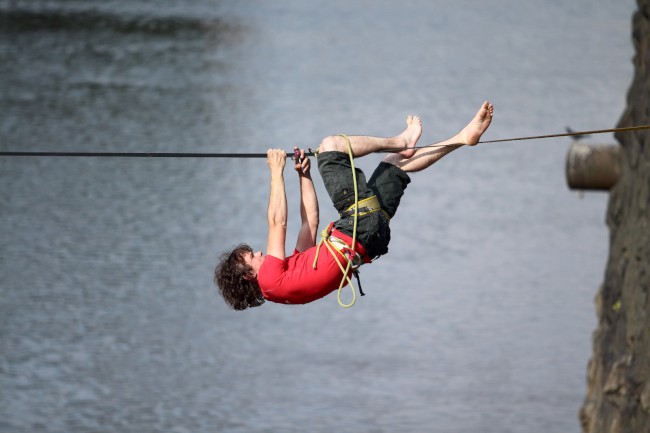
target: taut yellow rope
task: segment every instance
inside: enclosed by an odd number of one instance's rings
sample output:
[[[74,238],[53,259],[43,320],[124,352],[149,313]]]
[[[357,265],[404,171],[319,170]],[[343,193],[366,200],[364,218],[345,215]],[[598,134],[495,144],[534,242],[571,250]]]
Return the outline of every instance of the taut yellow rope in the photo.
[[[345,258],[347,262],[347,266],[345,268],[338,258],[336,253],[336,249],[329,240],[330,235],[327,229],[321,232],[321,239],[318,245],[313,264],[313,268],[316,269],[317,260],[321,247],[324,243],[336,261],[343,274],[343,277],[339,286],[337,294],[337,298],[339,305],[345,308],[349,308],[355,304],[356,300],[356,293],[355,288],[349,276],[349,273],[352,267],[352,260],[348,257],[341,253]],[[356,171],[354,165],[354,158],[350,141],[346,134],[339,135],[346,140],[351,165],[354,188],[354,217],[352,241],[350,248],[354,257],[355,252],[358,217],[358,206],[359,202],[358,197],[358,189],[356,175]],[[341,296],[342,288],[347,280],[352,292],[352,299],[350,303],[346,304],[341,300]]]

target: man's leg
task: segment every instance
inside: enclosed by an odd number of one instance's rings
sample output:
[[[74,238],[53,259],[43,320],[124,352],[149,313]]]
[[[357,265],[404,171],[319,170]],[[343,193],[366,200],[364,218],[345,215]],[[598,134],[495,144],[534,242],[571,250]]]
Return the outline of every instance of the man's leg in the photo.
[[[400,154],[392,154],[385,158],[384,161],[400,168],[406,172],[416,172],[427,168],[447,154],[464,145],[468,145],[472,146],[478,143],[482,134],[486,131],[492,121],[494,106],[487,101],[482,105],[473,119],[467,126],[452,138],[425,148],[418,149],[412,156]]]
[[[421,119],[417,116],[409,116],[406,121],[407,127],[403,132],[396,136],[391,138],[384,138],[365,136],[348,136],[354,157],[359,157],[382,150],[389,150],[399,152],[398,154],[402,160],[413,156],[415,152],[414,148],[422,132],[422,124]],[[340,136],[332,136],[324,138],[319,147],[319,152],[337,151],[341,152],[348,153],[348,147],[345,139]]]

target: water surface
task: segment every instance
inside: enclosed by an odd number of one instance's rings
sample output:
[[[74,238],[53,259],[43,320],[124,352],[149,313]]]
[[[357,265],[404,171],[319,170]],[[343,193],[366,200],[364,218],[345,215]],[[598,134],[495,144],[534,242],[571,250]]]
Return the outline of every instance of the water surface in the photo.
[[[263,249],[268,178],[265,160],[151,159],[0,159],[0,425],[2,432],[422,432],[579,432],[577,413],[583,399],[591,334],[596,325],[593,298],[601,282],[609,242],[605,223],[606,193],[579,195],[566,189],[563,169],[568,139],[487,145],[456,151],[425,172],[416,174],[394,222],[390,254],[361,272],[366,295],[350,311],[339,308],[333,295],[304,307],[268,304],[240,314],[227,309],[211,283],[217,254],[243,240]],[[262,152],[269,147],[315,147],[323,136],[335,133],[393,135],[402,129],[405,116],[417,112],[425,122],[424,143],[448,138],[468,121],[485,98],[498,110],[486,139],[564,132],[564,127],[598,129],[616,126],[632,76],[630,30],[634,1],[498,1],[479,6],[471,1],[255,1],[165,0],[139,3],[116,1],[0,1],[1,150],[236,152]],[[297,231],[297,182],[287,174],[291,247]],[[323,222],[336,218],[317,175]],[[358,162],[370,172],[381,157],[371,156]],[[614,139],[606,134],[591,140],[608,143]]]

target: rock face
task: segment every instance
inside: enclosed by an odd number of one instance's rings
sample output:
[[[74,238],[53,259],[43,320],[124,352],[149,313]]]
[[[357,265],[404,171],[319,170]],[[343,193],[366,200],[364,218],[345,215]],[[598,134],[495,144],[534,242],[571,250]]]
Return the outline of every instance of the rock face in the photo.
[[[650,433],[650,131],[619,133],[616,138],[622,146],[621,177],[610,193],[607,215],[607,223],[610,230],[610,253],[605,273],[605,279],[595,299],[599,324],[593,336],[593,352],[588,368],[588,391],[579,415],[584,433]],[[650,124],[650,0],[637,0],[638,9],[633,18],[633,41],[636,53],[634,59],[635,75],[627,97],[627,107],[619,123],[619,127]]]

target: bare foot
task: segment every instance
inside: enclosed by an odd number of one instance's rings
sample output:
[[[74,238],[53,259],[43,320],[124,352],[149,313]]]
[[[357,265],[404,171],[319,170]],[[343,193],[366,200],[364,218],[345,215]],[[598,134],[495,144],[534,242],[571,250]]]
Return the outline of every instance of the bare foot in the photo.
[[[409,115],[406,120],[407,128],[397,137],[404,141],[405,150],[398,153],[408,159],[414,155],[415,151],[415,147],[422,133],[422,122],[420,116],[415,116]]]
[[[459,142],[472,146],[476,145],[485,131],[486,131],[490,124],[493,116],[494,108],[492,104],[487,101],[485,101],[472,121],[458,134]]]

